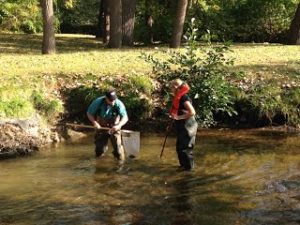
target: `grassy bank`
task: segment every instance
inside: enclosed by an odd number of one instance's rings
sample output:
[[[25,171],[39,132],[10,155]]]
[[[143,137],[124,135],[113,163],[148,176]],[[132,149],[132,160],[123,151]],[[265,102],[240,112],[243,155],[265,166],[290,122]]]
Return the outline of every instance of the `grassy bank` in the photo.
[[[97,90],[116,84],[120,91],[124,90],[123,96],[129,95],[130,99],[137,98],[132,103],[132,108],[139,107],[138,102],[142,100],[145,108],[149,107],[154,104],[150,93],[156,88],[149,77],[152,71],[151,65],[147,64],[140,56],[142,52],[153,53],[156,49],[139,47],[129,49],[113,50],[108,49],[98,40],[91,36],[71,35],[57,35],[57,54],[48,56],[41,55],[41,36],[35,35],[0,34],[0,79],[1,83],[0,94],[1,101],[0,112],[1,117],[16,117],[26,116],[37,110],[46,115],[62,111],[63,98],[61,90],[70,95],[76,96],[81,95],[88,95],[91,99],[97,95]],[[245,85],[252,85],[257,79],[273,86],[268,90],[263,90],[273,96],[279,95],[279,91],[287,87],[299,85],[300,69],[300,46],[290,46],[267,44],[233,44],[231,54],[236,60],[233,69],[245,72]],[[261,107],[259,101],[267,93],[261,92],[256,96],[251,96],[257,103],[257,107]],[[300,100],[297,90],[293,95],[295,108]],[[279,110],[273,106],[274,111]],[[270,102],[267,98],[266,103]]]
[[[58,55],[46,56],[41,55],[41,36],[33,35],[22,35],[0,34],[0,49],[1,57],[0,62],[2,66],[0,73],[1,77],[6,76],[16,76],[24,78],[25,80],[34,75],[45,74],[57,75],[80,74],[86,74],[90,73],[99,74],[128,74],[133,72],[146,74],[151,72],[151,67],[139,58],[141,52],[146,51],[152,52],[157,50],[150,48],[139,48],[116,50],[111,50],[104,47],[100,41],[91,36],[69,35],[57,35],[57,45]],[[255,76],[259,74],[267,78],[292,78],[300,74],[300,46],[292,46],[269,44],[236,44],[231,48],[234,52],[230,54],[236,58],[236,63],[235,67],[246,72],[248,76]]]

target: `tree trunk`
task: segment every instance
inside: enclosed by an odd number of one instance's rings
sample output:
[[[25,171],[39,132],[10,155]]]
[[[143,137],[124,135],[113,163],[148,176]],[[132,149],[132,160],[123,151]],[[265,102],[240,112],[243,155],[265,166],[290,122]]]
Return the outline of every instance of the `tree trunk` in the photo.
[[[299,45],[300,43],[300,4],[299,4],[296,11],[295,15],[291,23],[290,29],[289,32],[288,40],[288,44],[295,45]]]
[[[147,29],[145,33],[145,39],[144,39],[146,44],[152,44],[154,43],[153,34],[153,28],[154,20],[152,14],[152,9],[151,4],[152,6],[152,0],[146,0],[145,3],[146,12],[145,21],[147,28]]]
[[[187,9],[188,1],[189,0],[178,0],[177,5],[176,15],[174,19],[173,29],[171,41],[170,46],[172,48],[176,48],[180,47],[183,30],[185,19]]]
[[[121,0],[109,0],[110,18],[110,34],[109,47],[114,48],[120,48],[122,45],[122,4]]]
[[[103,43],[108,43],[110,38],[110,15],[109,0],[102,0],[103,4],[103,25],[102,25],[104,29],[103,30]]]
[[[100,38],[103,37],[104,23],[104,10],[103,6],[104,0],[100,0],[99,9],[98,20],[96,32],[96,38]]]
[[[134,44],[134,35],[133,37],[135,18],[136,0],[122,0],[122,30],[123,34],[122,41],[122,45],[129,46],[133,46]]]
[[[40,3],[41,3],[43,19],[43,35],[42,50],[42,54],[54,54],[56,51],[55,39],[54,20],[53,0],[41,0]]]
[[[193,7],[193,0],[188,0],[187,10],[188,9],[189,9]]]

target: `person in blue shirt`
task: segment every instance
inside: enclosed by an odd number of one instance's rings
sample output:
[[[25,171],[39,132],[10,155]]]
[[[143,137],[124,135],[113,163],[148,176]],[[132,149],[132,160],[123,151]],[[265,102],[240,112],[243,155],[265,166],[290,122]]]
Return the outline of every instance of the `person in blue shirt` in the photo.
[[[90,121],[97,130],[95,137],[95,149],[96,157],[100,157],[107,151],[108,147],[108,139],[110,139],[113,147],[113,153],[114,157],[118,160],[119,164],[123,164],[125,160],[125,156],[124,149],[122,145],[121,134],[121,128],[127,123],[128,119],[127,112],[125,106],[122,101],[118,99],[115,90],[108,90],[105,95],[98,98],[94,100],[88,108],[87,112],[87,116]],[[108,130],[104,130],[100,127],[106,127],[111,128]]]

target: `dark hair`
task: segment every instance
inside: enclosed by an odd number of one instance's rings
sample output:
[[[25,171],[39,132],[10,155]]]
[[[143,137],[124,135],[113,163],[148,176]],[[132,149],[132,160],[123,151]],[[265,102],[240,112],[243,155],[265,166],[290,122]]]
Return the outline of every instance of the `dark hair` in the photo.
[[[115,100],[116,99],[117,99],[116,91],[113,89],[111,89],[105,92],[106,99],[107,98],[111,101]]]

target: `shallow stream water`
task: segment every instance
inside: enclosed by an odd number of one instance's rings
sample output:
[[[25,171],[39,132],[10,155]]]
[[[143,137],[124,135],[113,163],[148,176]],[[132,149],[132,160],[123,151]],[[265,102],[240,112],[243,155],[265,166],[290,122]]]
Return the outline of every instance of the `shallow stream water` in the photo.
[[[139,157],[135,159],[129,159],[122,170],[118,170],[110,149],[104,157],[96,160],[94,156],[93,136],[75,142],[67,143],[42,149],[34,156],[3,161],[0,162],[0,225],[31,225],[134,225],[238,225],[242,224],[257,225],[289,225],[300,224],[300,135],[258,130],[210,130],[198,132],[197,143],[194,151],[196,167],[192,172],[177,172],[177,157],[175,151],[175,137],[168,138],[163,158],[159,158],[164,136],[150,133],[141,135],[141,147]]]

